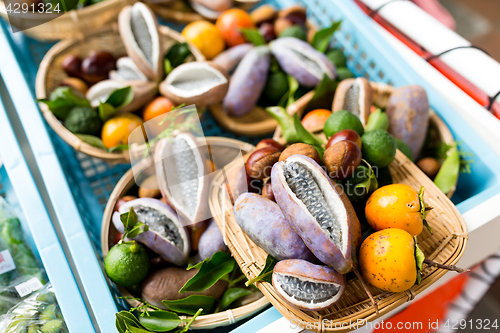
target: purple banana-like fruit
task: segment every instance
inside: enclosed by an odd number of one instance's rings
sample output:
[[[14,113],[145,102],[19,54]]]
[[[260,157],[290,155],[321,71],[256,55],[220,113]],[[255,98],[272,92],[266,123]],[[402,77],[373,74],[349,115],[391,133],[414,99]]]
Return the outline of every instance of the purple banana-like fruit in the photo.
[[[308,43],[293,37],[283,37],[272,41],[269,45],[271,52],[275,57],[284,71],[295,78],[303,87],[316,87],[321,81],[325,74],[331,79],[335,79],[336,75],[336,69],[332,62],[322,53],[315,49]]]
[[[313,160],[303,155],[292,155],[283,161],[276,163],[273,167],[271,178],[273,190],[276,201],[285,216],[291,223],[294,229],[314,255],[321,261],[343,275],[354,269],[357,262],[357,251],[361,242],[360,224],[351,203],[339,185],[334,184],[321,167]]]
[[[277,204],[272,201],[254,193],[244,193],[237,198],[234,208],[234,213],[237,223],[252,240],[256,244],[273,257],[278,260],[289,259],[302,259],[310,261],[315,261],[314,256],[290,225]]]
[[[230,74],[231,74],[241,61],[244,57],[254,46],[249,43],[244,43],[246,44],[241,44],[230,48],[216,56],[212,61],[220,66],[224,69]]]
[[[114,213],[112,217],[112,221],[116,229],[123,234],[124,226],[120,219],[121,214],[129,212],[131,207],[133,207],[139,221],[149,226],[149,230],[140,234],[132,239],[143,244],[167,261],[179,266],[186,264],[190,249],[189,237],[187,231],[182,225],[174,211],[171,207],[159,200],[151,198],[140,198],[125,203],[121,205],[119,211]]]

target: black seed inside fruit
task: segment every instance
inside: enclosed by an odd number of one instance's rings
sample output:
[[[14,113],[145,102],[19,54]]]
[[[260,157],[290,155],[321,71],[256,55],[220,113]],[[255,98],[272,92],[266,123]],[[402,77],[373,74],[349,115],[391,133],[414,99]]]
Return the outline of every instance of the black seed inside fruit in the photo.
[[[286,164],[284,170],[285,178],[289,187],[296,196],[304,203],[308,210],[329,238],[340,248],[342,248],[342,236],[340,224],[335,215],[331,211],[326,201],[324,196],[317,183],[309,171],[305,167],[298,163],[290,162]]]
[[[178,228],[173,221],[168,218],[164,215],[160,213],[156,210],[150,207],[140,206],[134,206],[134,210],[136,213],[140,222],[142,222],[148,226],[150,230],[158,234],[172,243],[178,248],[182,251],[184,250],[184,244],[182,241]]]
[[[131,17],[131,26],[135,41],[136,41],[139,47],[143,52],[149,64],[153,66],[153,48],[151,36],[149,32],[147,24],[141,12],[137,10],[132,10]]]
[[[281,274],[276,274],[276,281],[285,293],[290,297],[302,302],[315,304],[324,302],[332,298],[337,295],[341,288],[341,286],[333,283],[324,283],[326,282],[316,283],[309,280],[304,280],[297,277]]]
[[[344,101],[344,105],[343,108],[348,111],[349,111],[358,117],[360,116],[359,100],[359,96],[360,90],[359,85],[355,82],[348,90],[345,97]]]
[[[182,204],[191,215],[195,212],[198,202],[197,201],[198,195],[197,195],[199,186],[198,173],[198,168],[193,150],[183,138],[176,137],[173,141],[173,146],[172,150],[174,157],[176,182],[180,190],[180,197]],[[179,200],[179,196],[175,195],[175,199]]]

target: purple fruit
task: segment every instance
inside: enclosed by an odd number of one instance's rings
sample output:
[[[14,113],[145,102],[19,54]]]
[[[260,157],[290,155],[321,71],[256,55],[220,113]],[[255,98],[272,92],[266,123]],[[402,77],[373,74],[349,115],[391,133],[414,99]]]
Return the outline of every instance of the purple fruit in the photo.
[[[127,202],[120,206],[119,211],[114,213],[112,219],[114,225],[119,232],[124,233],[124,227],[119,215],[128,212],[132,206],[140,221],[149,226],[149,230],[140,234],[133,239],[143,244],[159,255],[167,261],[179,266],[185,265],[190,250],[188,234],[185,229],[181,224],[177,216],[171,207],[159,200],[150,198],[141,198]]]
[[[326,308],[337,302],[344,293],[346,285],[345,276],[326,266],[316,265],[303,260],[296,259],[294,260],[284,260],[277,263],[273,271],[272,282],[274,288],[278,295],[287,303],[306,311],[318,311]]]
[[[271,42],[270,45],[271,52],[275,57],[284,71],[295,78],[303,87],[316,87],[321,81],[325,74],[333,80],[336,76],[336,69],[332,62],[322,53],[313,48],[310,44],[294,37],[283,37]]]
[[[221,53],[213,59],[213,62],[217,64],[226,70],[230,75],[238,65],[243,58],[254,46],[248,43],[245,43],[232,47]]]
[[[310,261],[316,260],[310,251],[288,222],[277,204],[257,194],[251,193],[244,193],[238,197],[235,203],[234,212],[237,223],[252,240],[255,243],[270,255],[278,260],[289,259],[302,259]]]
[[[250,112],[255,106],[260,97],[266,83],[270,64],[271,55],[267,46],[258,46],[249,51],[244,57],[236,69],[230,80],[228,91],[224,99],[223,105],[225,112],[229,115],[239,117],[243,116]]]
[[[424,143],[426,136],[429,119],[429,102],[425,90],[421,87],[416,85],[397,88],[391,95],[386,109],[386,113],[389,119],[389,132],[396,138],[408,145],[412,151],[415,160],[417,160]]]
[[[198,249],[201,260],[212,257],[214,253],[221,251],[226,252],[228,249],[224,241],[223,236],[216,223],[212,217],[209,222],[207,229],[203,233],[199,240]]]
[[[294,229],[317,258],[340,273],[345,274],[353,270],[356,260],[356,253],[361,241],[360,224],[351,204],[339,186],[334,184],[324,171],[314,160],[302,155],[292,155],[285,160],[277,163],[273,167],[271,179],[276,201],[285,216],[291,223]]]

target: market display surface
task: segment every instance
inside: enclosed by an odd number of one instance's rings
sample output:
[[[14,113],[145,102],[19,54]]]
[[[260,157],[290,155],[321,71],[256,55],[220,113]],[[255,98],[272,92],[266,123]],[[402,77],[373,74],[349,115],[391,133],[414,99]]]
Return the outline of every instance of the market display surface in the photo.
[[[120,11],[117,29],[104,29],[80,39],[62,41],[51,48],[43,60],[37,78],[37,95],[70,187],[93,245],[102,259],[117,304],[116,330],[181,331],[228,325],[252,315],[267,305],[268,300],[287,318],[312,324],[316,330],[341,331],[333,324],[355,319],[373,320],[405,303],[437,281],[447,270],[464,271],[453,266],[461,257],[467,243],[467,230],[462,217],[448,196],[459,202],[473,195],[459,185],[474,170],[493,171],[462,142],[462,138],[429,108],[432,92],[419,85],[393,86],[369,81],[385,77],[356,45],[347,47],[353,35],[339,35],[346,23],[331,19],[318,21],[318,13],[297,5],[266,3],[249,12],[236,8],[221,11],[215,23],[202,21],[189,24],[178,33],[158,24],[154,12],[141,2]],[[206,176],[179,198],[172,194],[161,171],[142,179],[135,179],[127,164],[110,165],[130,159],[128,151],[143,152],[151,147],[157,150],[191,152],[168,168],[179,174]],[[137,147],[128,140],[134,129],[155,119],[164,119],[193,103],[198,110],[207,146],[187,132],[190,122],[186,119],[177,126],[148,135],[149,143]],[[232,141],[242,152],[246,164],[217,165],[211,158],[218,144]],[[367,63],[353,66],[353,50]],[[198,217],[210,211],[214,219],[199,222]],[[209,135],[236,137],[237,141]],[[329,44],[335,35],[336,48]],[[252,121],[245,132],[244,123]]]

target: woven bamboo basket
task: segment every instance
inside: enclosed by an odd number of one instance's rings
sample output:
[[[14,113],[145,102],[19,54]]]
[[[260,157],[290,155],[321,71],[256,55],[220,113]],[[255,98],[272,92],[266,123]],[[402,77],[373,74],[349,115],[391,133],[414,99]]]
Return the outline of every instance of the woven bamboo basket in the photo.
[[[109,25],[111,22],[115,22],[121,9],[126,6],[134,3],[138,0],[103,0],[102,2],[76,10],[72,10],[63,15],[55,14],[46,14],[30,13],[12,15],[8,17],[3,0],[0,4],[0,14],[14,26],[21,30],[28,36],[41,41],[58,40],[68,38],[82,38],[89,31]],[[33,25],[40,24],[36,26]]]
[[[38,99],[47,98],[54,89],[58,87],[67,76],[62,67],[61,63],[66,55],[73,54],[83,57],[87,56],[88,52],[92,50],[104,50],[109,52],[118,57],[126,55],[126,51],[119,34],[117,24],[115,23],[110,27],[102,28],[82,38],[72,38],[61,41],[52,47],[47,53],[40,64],[36,79],[36,94]],[[48,108],[44,103],[39,103],[40,108],[44,117],[53,130],[67,143],[75,149],[91,156],[99,158],[115,163],[129,162],[130,158],[128,151],[116,152],[111,153],[84,142],[74,134],[67,129],[62,124]],[[160,33],[164,40],[165,51],[176,42],[184,42],[183,37],[177,32],[165,26],[160,26]],[[190,46],[193,56],[189,60],[203,61],[204,57],[195,46]]]
[[[426,266],[424,269],[421,283],[404,292],[398,293],[391,293],[382,291],[372,286],[368,286],[378,303],[379,313],[377,314],[357,277],[348,281],[345,292],[340,301],[325,310],[305,312],[284,303],[276,293],[272,285],[266,282],[256,282],[256,285],[283,316],[299,327],[305,327],[309,330],[319,332],[347,332],[358,328],[384,315],[409,301],[429,287],[447,272]],[[418,236],[420,246],[426,257],[442,264],[455,264],[464,253],[468,236],[465,222],[453,203],[446,197],[426,175],[401,152],[397,151],[395,160],[391,164],[389,168],[395,183],[407,184],[418,190],[421,185],[425,187],[425,201],[434,208],[429,214],[427,219],[434,230],[432,234],[426,229]],[[209,194],[209,205],[212,213],[221,230],[225,232],[227,239],[227,244],[245,275],[250,279],[256,277],[264,267],[267,254],[260,248],[244,233],[235,220],[232,205],[226,190],[226,177],[220,172],[214,179]],[[234,166],[227,166],[226,174],[229,174]]]
[[[163,19],[180,23],[188,23],[199,20],[207,20],[207,19],[200,14],[194,11],[188,4],[181,0],[177,0],[167,4],[161,4],[153,2],[147,1],[146,2],[157,15]],[[247,10],[259,3],[262,0],[235,0],[235,7],[240,9]],[[208,19],[208,20],[213,21],[213,19]]]
[[[262,296],[255,300],[255,294],[249,297],[246,304],[237,308],[214,314],[198,316],[190,327],[194,329],[206,329],[229,325],[248,317],[261,310],[269,304],[268,300]],[[111,194],[105,209],[102,222],[101,233],[101,251],[104,258],[110,249],[110,240],[113,240],[117,231],[111,222],[111,218],[118,199],[126,195],[135,184],[135,179],[132,170],[129,170],[119,181]],[[253,145],[232,139],[219,137],[206,137],[206,141],[213,153],[217,153],[217,149],[226,149],[226,147],[237,147],[241,150],[242,154],[246,154],[255,148]],[[127,289],[122,287],[118,287],[118,291],[124,296],[131,296]],[[127,300],[132,307],[136,306],[140,303],[134,300]],[[148,164],[145,168],[152,168]]]
[[[454,138],[450,130],[444,121],[431,109],[429,111],[429,130],[433,142],[444,142],[450,145],[454,143]],[[395,88],[392,86],[382,83],[370,82],[373,93],[373,103],[377,106],[383,108],[387,106],[390,96]],[[300,118],[314,94],[314,91],[308,93],[298,100],[287,109],[287,113],[294,115],[296,112]],[[279,126],[273,135],[273,139],[283,144],[287,143],[281,135],[281,129]],[[322,124],[316,128],[309,129],[310,131],[321,136],[323,127]],[[456,190],[456,182],[451,190],[446,194],[450,199]]]

